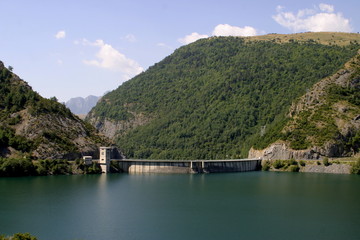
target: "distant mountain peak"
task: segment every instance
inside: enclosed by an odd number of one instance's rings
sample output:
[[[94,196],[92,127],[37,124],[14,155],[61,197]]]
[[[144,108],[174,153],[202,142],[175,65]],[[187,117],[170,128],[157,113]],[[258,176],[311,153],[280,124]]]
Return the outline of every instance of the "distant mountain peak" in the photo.
[[[66,106],[70,109],[72,113],[79,115],[86,115],[96,104],[100,98],[100,97],[92,95],[90,95],[84,98],[82,97],[78,97],[72,98],[65,103]]]

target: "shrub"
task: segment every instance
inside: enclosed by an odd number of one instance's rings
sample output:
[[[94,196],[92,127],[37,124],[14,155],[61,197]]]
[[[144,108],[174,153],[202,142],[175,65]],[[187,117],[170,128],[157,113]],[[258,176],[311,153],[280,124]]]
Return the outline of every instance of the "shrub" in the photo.
[[[280,169],[280,168],[284,167],[285,163],[284,165],[283,161],[279,160],[275,160],[273,163],[273,167],[276,169]]]
[[[37,240],[37,238],[33,236],[32,236],[28,233],[17,233],[10,239],[15,240]]]
[[[101,174],[102,170],[101,169],[100,164],[93,162],[93,164],[89,166],[85,166],[85,173],[88,174]]]
[[[262,171],[268,171],[270,169],[271,165],[270,161],[266,160],[262,166]]]
[[[306,162],[302,160],[299,161],[300,166],[305,166],[306,164]]]
[[[330,163],[328,158],[326,156],[323,160],[323,162],[324,166],[328,166],[332,164]]]
[[[351,172],[353,174],[360,174],[360,158],[359,158],[356,163],[352,165]]]
[[[318,165],[320,165],[322,164],[318,161],[316,161],[317,166]]]
[[[298,164],[298,162],[292,158],[293,159],[287,160],[282,160],[282,164],[283,164],[282,168],[287,169],[289,167],[295,165],[293,166],[297,166]]]
[[[0,176],[8,177],[23,176],[32,176],[36,175],[36,168],[30,160],[24,159],[0,159]]]
[[[295,165],[291,165],[289,169],[290,172],[299,172],[300,168],[299,166]]]

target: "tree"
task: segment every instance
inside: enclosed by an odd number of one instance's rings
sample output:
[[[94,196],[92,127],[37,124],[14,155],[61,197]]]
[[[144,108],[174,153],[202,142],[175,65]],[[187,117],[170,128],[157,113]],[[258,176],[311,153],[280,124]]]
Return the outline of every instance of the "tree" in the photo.
[[[8,68],[8,70],[12,72],[13,71],[13,67],[9,65]]]
[[[54,96],[55,97],[51,97],[50,100],[53,101],[58,102],[58,99]]]

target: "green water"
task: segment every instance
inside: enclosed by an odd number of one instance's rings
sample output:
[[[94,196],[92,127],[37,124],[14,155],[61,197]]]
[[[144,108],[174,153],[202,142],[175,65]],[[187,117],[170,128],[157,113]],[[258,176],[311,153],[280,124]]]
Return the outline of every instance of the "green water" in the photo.
[[[360,239],[360,176],[346,175],[258,172],[242,173],[194,175],[132,175],[122,174],[83,176],[68,176],[13,178],[0,178],[0,233],[8,235],[18,232],[28,232],[42,240],[68,240],[73,239],[96,240],[100,239],[107,240],[154,239],[158,240],[187,239],[318,239]]]

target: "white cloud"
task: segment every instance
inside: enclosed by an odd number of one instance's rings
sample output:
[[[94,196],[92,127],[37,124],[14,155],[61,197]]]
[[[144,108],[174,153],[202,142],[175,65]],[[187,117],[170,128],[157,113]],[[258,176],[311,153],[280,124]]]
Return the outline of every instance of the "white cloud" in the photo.
[[[305,9],[299,10],[297,14],[295,14],[292,12],[285,12],[283,7],[279,6],[277,8],[278,14],[272,17],[274,20],[281,25],[295,32],[302,31],[322,32],[323,31],[349,32],[353,31],[352,30],[349,20],[343,17],[341,13],[335,13],[334,5],[323,4],[319,4],[318,8],[314,7],[314,9]]]
[[[248,26],[243,27],[243,28],[235,26],[232,26],[228,24],[218,24],[213,31],[213,35],[216,36],[254,36],[258,34],[256,29],[252,27]]]
[[[157,46],[163,48],[169,49],[173,49],[174,48],[164,43],[158,43]]]
[[[334,12],[334,6],[332,5],[322,3],[318,5],[320,6],[319,7],[321,11],[330,13]]]
[[[128,79],[142,72],[143,68],[135,61],[126,57],[126,56],[111,46],[112,45],[106,44],[102,39],[94,41],[96,42],[91,42],[83,38],[82,43],[83,45],[94,46],[100,48],[96,55],[97,59],[95,60],[85,60],[83,61],[85,64],[120,72],[122,73],[124,78]]]
[[[127,34],[124,39],[128,41],[129,42],[136,42],[137,41],[136,37],[132,34]]]
[[[212,36],[254,36],[263,33],[256,30],[255,28],[248,26],[243,27],[243,28],[235,26],[232,26],[228,24],[218,24],[214,29],[212,33]],[[196,41],[202,38],[207,38],[210,36],[205,34],[200,34],[196,32],[191,33],[193,34],[188,35],[183,38],[178,39],[179,42],[183,44],[188,44]]]
[[[56,39],[61,39],[66,37],[66,32],[63,30],[59,31],[58,31],[55,36]]]
[[[188,44],[196,41],[203,38],[207,38],[209,37],[208,35],[200,34],[196,32],[193,32],[193,33],[184,37],[185,38],[178,39],[179,42],[183,44]]]

